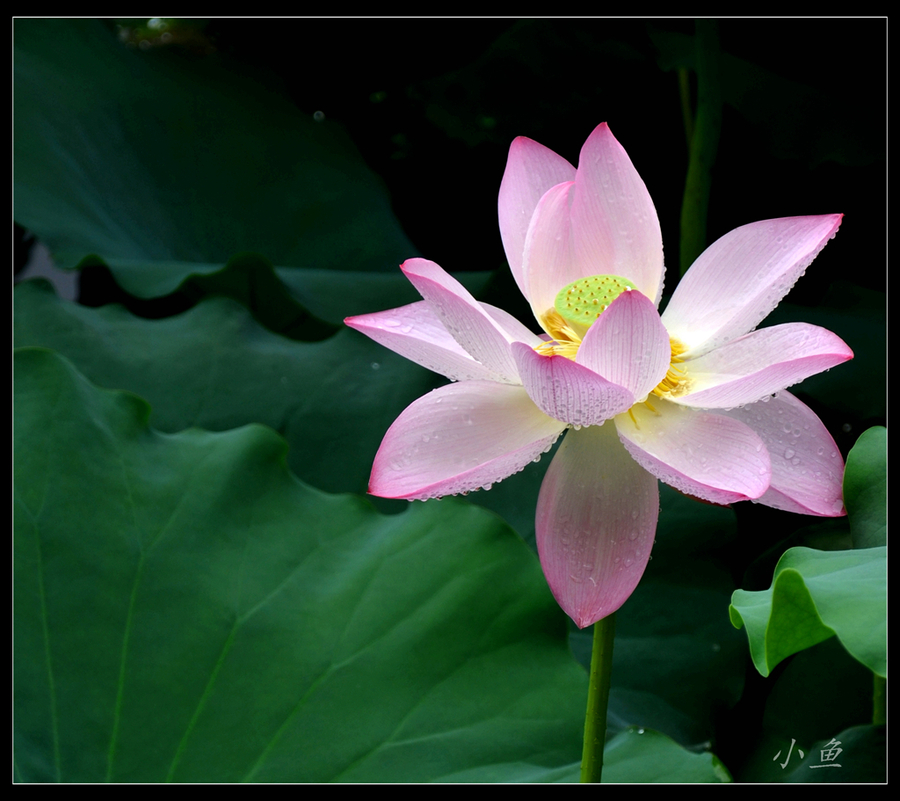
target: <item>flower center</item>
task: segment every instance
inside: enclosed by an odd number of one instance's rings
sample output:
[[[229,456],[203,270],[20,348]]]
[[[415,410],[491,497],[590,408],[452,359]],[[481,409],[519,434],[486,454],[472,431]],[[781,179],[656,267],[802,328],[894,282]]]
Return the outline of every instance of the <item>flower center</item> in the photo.
[[[540,318],[540,322],[552,339],[535,349],[543,355],[561,355],[573,360],[588,329],[614,300],[624,292],[635,290],[635,285],[624,277],[612,275],[595,275],[582,278],[568,284],[558,292],[552,309],[548,309]]]
[[[540,316],[540,322],[551,339],[534,349],[540,354],[546,356],[562,356],[574,360],[586,332],[615,299],[625,292],[636,290],[635,284],[623,277],[612,275],[593,275],[573,281],[558,292],[553,307]],[[690,381],[682,356],[688,349],[678,340],[670,336],[670,366],[662,380],[650,393],[664,399],[682,396],[690,390]]]

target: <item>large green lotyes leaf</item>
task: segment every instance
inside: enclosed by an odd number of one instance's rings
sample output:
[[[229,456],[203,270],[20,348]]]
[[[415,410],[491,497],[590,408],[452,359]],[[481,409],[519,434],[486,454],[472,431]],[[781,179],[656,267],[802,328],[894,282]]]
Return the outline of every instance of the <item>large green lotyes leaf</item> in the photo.
[[[303,114],[277,91],[240,73],[220,53],[195,59],[170,51],[128,49],[104,23],[96,20],[18,19],[14,25],[16,221],[36,232],[49,246],[59,266],[74,267],[88,254],[96,254],[109,264],[122,288],[139,297],[154,297],[172,292],[189,276],[216,272],[238,252],[253,251],[280,266],[346,270],[391,270],[416,252],[391,213],[388,196],[339,125]]]
[[[784,658],[836,635],[850,654],[880,676],[886,674],[886,547],[847,551],[819,551],[800,547],[787,550],[776,567],[772,587],[762,592],[735,591],[729,611],[734,627],[746,626],[752,659],[758,671],[765,676]]]
[[[879,426],[868,429],[862,434],[848,455],[844,479],[844,498],[848,513],[854,545],[858,548],[868,548],[886,545],[887,537],[886,508],[886,428]]]
[[[476,775],[498,781],[563,781],[579,758],[586,676],[567,651],[563,616],[552,600],[533,553],[496,516],[457,500],[411,506],[406,513],[384,518],[354,496],[329,496],[299,483],[284,467],[284,441],[259,424],[219,434],[195,430],[164,436],[147,427],[149,406],[133,394],[96,389],[52,351],[27,347],[16,354],[16,510],[15,523],[16,663],[16,777],[22,781],[427,781]],[[706,781],[723,780],[714,758],[693,755],[665,741],[674,776]],[[659,741],[647,737],[647,755],[621,767],[621,781],[644,781]]]

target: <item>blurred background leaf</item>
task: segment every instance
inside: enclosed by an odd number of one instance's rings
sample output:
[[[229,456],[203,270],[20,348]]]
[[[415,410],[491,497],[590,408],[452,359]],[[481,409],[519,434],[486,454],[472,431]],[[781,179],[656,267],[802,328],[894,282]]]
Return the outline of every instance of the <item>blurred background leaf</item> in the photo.
[[[97,20],[17,20],[15,27],[15,161],[16,221],[41,235],[60,267],[75,267],[87,254],[100,254],[124,290],[143,298],[171,294],[189,275],[215,273],[237,252],[255,251],[277,265],[345,270],[391,270],[415,251],[392,215],[384,187],[362,161],[340,125],[300,113],[269,76],[268,85],[238,71],[216,55],[189,59],[170,50],[130,51]]]
[[[869,548],[886,545],[887,536],[886,509],[886,428],[875,427],[863,433],[848,456],[844,480],[844,495],[855,548]]]

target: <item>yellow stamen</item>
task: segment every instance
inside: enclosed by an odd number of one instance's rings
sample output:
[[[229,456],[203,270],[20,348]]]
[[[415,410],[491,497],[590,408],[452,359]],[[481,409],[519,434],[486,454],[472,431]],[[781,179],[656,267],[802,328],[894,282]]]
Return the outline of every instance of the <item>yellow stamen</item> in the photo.
[[[671,355],[670,366],[665,376],[658,386],[652,390],[652,394],[662,398],[678,397],[688,392],[690,388],[690,381],[685,367],[681,366],[685,360],[680,356],[688,350],[682,343],[675,339],[670,337],[670,343]]]
[[[555,309],[549,309],[540,318],[541,325],[552,338],[552,341],[545,342],[535,348],[538,353],[545,356],[561,355],[574,360],[582,341],[581,337],[564,319]]]

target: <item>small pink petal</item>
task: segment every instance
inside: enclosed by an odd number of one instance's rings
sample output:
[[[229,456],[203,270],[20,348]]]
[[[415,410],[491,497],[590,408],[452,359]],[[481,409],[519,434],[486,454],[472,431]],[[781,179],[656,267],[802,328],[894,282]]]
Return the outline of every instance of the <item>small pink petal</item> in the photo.
[[[550,448],[565,425],[540,413],[522,387],[483,381],[467,381],[441,387],[412,403],[397,419],[388,431],[375,457],[369,488],[371,494],[383,497],[425,500],[487,487],[520,470]]]
[[[461,284],[433,262],[419,258],[407,260],[400,268],[427,302],[448,332],[467,353],[507,383],[520,383],[509,347],[510,338],[504,329]]]
[[[840,338],[823,328],[803,323],[792,323],[757,330],[685,363],[687,374],[692,382],[689,394],[671,400],[676,403],[697,408],[731,408],[756,401],[852,358],[853,353]]]
[[[553,307],[558,293],[565,285],[586,275],[576,261],[572,246],[569,206],[573,183],[564,183],[553,187],[541,198],[533,214],[526,238],[522,271],[524,286],[523,292],[537,318]]]
[[[754,329],[778,304],[829,240],[834,236],[840,224],[842,214],[766,220],[739,227],[719,239],[703,252],[678,285],[662,317],[668,331],[688,348],[690,355],[696,356],[713,349]]]
[[[639,291],[629,291],[622,294],[608,307],[588,330],[574,360],[612,382],[629,389],[635,398],[642,399],[662,381],[669,367],[671,354],[669,338],[653,303]]]
[[[619,436],[632,457],[648,471],[681,492],[718,504],[758,498],[768,489],[771,475],[769,456],[760,438],[746,424],[723,415],[680,407],[654,397],[652,401],[655,412],[642,404],[635,405],[628,413],[615,418]]]
[[[646,567],[655,536],[659,506],[657,481],[631,459],[619,441],[612,425],[568,432],[547,472],[539,494],[536,523],[537,543],[543,569],[552,592],[560,605],[579,627],[583,628],[616,611],[634,591]]]
[[[525,137],[518,137],[512,143],[499,194],[498,208],[501,237],[512,273],[524,297],[528,297],[523,279],[523,262],[526,236],[532,217],[540,199],[552,186],[575,179],[575,168],[567,161],[542,145]]]
[[[471,357],[450,335],[425,300],[388,311],[346,318],[344,322],[387,348],[412,361],[453,380],[499,380],[498,376]]]
[[[788,392],[781,392],[772,399],[725,412],[729,416],[746,424],[760,436],[770,454],[772,475],[770,489],[756,501],[781,510],[807,514],[832,517],[845,515],[842,497],[844,464],[839,450],[830,434],[814,412]]]
[[[593,131],[581,150],[571,207],[572,233],[577,259],[585,276],[595,274],[619,275],[631,280],[640,291],[658,305],[662,292],[664,273],[662,238],[657,214],[648,190],[624,149],[604,122]]]
[[[538,408],[551,417],[566,423],[579,426],[599,425],[626,410],[634,403],[634,396],[627,389],[609,381],[603,377],[563,356],[544,356],[522,343],[513,343],[512,350],[523,385]]]

